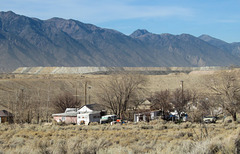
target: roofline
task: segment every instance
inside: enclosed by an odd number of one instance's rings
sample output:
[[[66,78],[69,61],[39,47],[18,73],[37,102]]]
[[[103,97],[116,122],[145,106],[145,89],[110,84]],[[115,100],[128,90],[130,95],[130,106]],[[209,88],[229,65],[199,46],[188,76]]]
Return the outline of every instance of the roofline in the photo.
[[[66,113],[58,113],[56,114],[52,114],[53,117],[61,116],[72,117],[76,117],[77,115],[77,113],[70,113],[72,114]]]

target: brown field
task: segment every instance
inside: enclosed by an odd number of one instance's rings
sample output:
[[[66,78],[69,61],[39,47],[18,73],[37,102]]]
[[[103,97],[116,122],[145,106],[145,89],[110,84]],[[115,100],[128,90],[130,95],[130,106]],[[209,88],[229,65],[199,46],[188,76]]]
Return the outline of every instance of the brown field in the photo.
[[[77,74],[69,75],[65,74],[59,75],[34,75],[18,74],[13,75],[0,75],[0,104],[4,105],[3,108],[7,108],[9,100],[16,101],[16,95],[20,93],[23,88],[23,95],[34,100],[38,99],[43,103],[47,101],[49,96],[51,101],[56,96],[65,92],[69,92],[76,96],[76,89],[77,91],[78,99],[84,101],[84,86],[87,81],[89,86],[92,88],[88,90],[88,98],[90,97],[90,102],[87,103],[96,103],[96,102],[100,103],[97,98],[97,94],[101,92],[101,90],[98,85],[103,82],[111,79],[112,75],[75,75]],[[184,89],[188,89],[193,90],[200,92],[206,92],[205,81],[215,72],[211,71],[194,71],[189,74],[185,74],[183,73],[179,74],[159,75],[144,75],[147,81],[146,86],[147,91],[145,95],[148,97],[155,92],[158,91],[167,89],[172,90],[178,88],[180,88],[181,80],[185,81],[184,82]]]
[[[188,122],[180,124],[175,124],[170,122],[166,123],[163,121],[156,120],[149,123],[137,123],[139,124],[128,123],[124,125],[108,125],[110,124],[100,125],[97,124],[88,126],[68,125],[44,124],[37,125],[31,124],[14,124],[10,125],[6,124],[0,126],[0,153],[51,153],[61,154],[68,153],[70,154],[75,153],[82,153],[86,154],[97,153],[103,154],[108,153],[122,154],[129,153],[180,153],[178,154],[193,153],[199,154],[202,153],[237,153],[240,149],[240,133],[239,124],[235,123],[223,123],[200,125],[202,124],[193,124]]]

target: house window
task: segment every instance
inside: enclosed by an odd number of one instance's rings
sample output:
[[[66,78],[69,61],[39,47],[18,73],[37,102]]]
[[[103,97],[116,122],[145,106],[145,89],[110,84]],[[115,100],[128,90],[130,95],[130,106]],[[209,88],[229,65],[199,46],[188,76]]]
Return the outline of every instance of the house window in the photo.
[[[66,117],[62,117],[62,121],[65,121]]]

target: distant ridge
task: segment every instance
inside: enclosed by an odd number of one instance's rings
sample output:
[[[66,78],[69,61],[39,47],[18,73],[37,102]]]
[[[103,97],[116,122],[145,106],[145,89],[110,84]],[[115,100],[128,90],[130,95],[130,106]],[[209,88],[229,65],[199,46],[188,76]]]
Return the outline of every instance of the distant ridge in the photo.
[[[103,28],[90,24],[86,24],[76,20],[71,19],[67,20],[59,18],[52,18],[48,20],[41,20],[36,18],[32,18],[16,14],[11,11],[6,12],[0,12],[0,72],[11,72],[20,67],[56,67],[60,66],[69,67],[89,66],[96,67],[191,67],[214,66],[223,66],[240,65],[240,43],[218,43],[221,41],[206,35],[204,36],[196,37],[189,34],[174,35],[166,33],[162,34],[154,34],[143,29],[136,30],[129,36],[115,30]]]
[[[235,56],[240,57],[240,42],[230,43],[228,43],[224,41],[218,39],[210,36],[208,35],[203,35],[199,36],[199,38],[209,43],[210,44],[219,48],[230,53]]]

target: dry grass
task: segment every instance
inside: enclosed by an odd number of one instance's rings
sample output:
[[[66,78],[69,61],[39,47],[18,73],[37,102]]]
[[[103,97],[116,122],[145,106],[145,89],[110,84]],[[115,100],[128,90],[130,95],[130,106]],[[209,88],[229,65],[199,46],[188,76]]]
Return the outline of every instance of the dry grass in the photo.
[[[92,102],[98,102],[97,94],[101,91],[99,85],[101,83],[110,79],[111,79],[112,75],[94,75],[88,74],[84,75],[78,74],[47,74],[39,75],[15,74],[14,77],[10,76],[7,78],[0,76],[0,104],[5,102],[5,107],[12,104],[8,104],[9,100],[16,101],[16,94],[20,92],[20,89],[24,88],[24,95],[32,98],[33,100],[36,96],[39,101],[44,102],[48,99],[48,94],[50,94],[50,100],[62,93],[69,92],[75,95],[77,87],[79,100],[84,100],[84,87],[86,80],[91,87],[90,93]],[[184,81],[184,89],[194,90],[198,92],[206,92],[206,81],[213,75],[213,71],[194,71],[189,74],[179,73],[181,74],[157,75],[146,75],[147,81],[146,88],[149,93],[146,93],[147,98],[153,93],[157,91],[168,89],[173,90],[180,87],[180,81]],[[235,71],[240,72],[240,69],[235,69]],[[215,71],[216,73],[220,71]]]
[[[180,124],[168,123],[162,123],[162,121],[156,121],[149,123],[144,123],[120,125],[98,125],[86,126],[68,125],[64,126],[54,125],[35,125],[31,124],[15,125],[1,125],[0,130],[0,153],[54,153],[58,154],[65,153],[121,153],[234,153],[239,148],[240,138],[239,132],[240,134],[239,124],[235,124],[233,123],[226,126],[225,124],[210,124],[206,125],[208,133],[208,136],[203,128],[198,124],[184,123]]]

